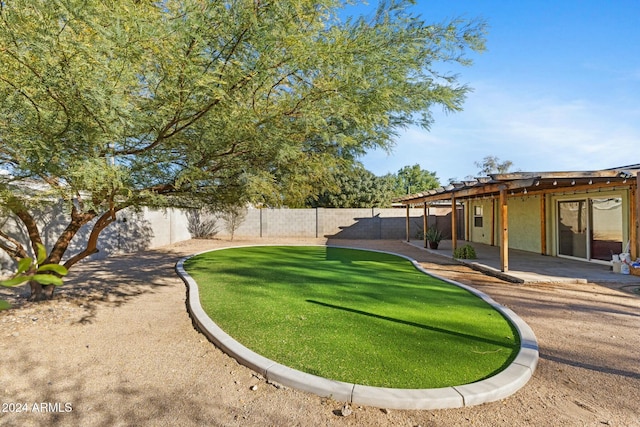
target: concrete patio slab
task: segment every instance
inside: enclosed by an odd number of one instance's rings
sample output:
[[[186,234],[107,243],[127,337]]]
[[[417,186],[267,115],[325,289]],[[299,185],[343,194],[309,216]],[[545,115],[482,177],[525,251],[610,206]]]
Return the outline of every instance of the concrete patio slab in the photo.
[[[477,258],[472,260],[456,260],[477,270],[502,279],[516,283],[619,283],[640,284],[640,277],[615,273],[611,269],[609,265],[567,258],[543,255],[531,252],[513,249],[509,249],[509,271],[503,273],[500,269],[500,258],[499,247],[479,243],[457,240],[458,248],[468,243],[476,250]],[[452,240],[442,240],[437,250],[424,247],[424,242],[419,240],[413,240],[406,243],[431,253],[452,259]]]

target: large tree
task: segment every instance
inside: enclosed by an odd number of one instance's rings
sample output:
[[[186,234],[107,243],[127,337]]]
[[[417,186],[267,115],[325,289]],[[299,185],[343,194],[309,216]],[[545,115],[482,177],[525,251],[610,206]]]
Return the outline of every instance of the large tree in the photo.
[[[401,196],[407,194],[420,192],[439,187],[440,183],[435,173],[421,168],[419,164],[416,164],[411,166],[405,166],[396,173],[395,178],[395,196]]]
[[[394,191],[395,177],[391,175],[379,177],[373,173],[364,168],[363,164],[357,163],[351,167],[345,168],[337,171],[336,182],[336,187],[326,189],[319,194],[309,198],[306,206],[313,207],[336,208],[357,208],[390,207],[394,196]]]
[[[125,207],[162,206],[236,205],[250,199],[279,205],[285,198],[302,201],[330,183],[334,170],[372,147],[389,148],[397,129],[415,123],[428,127],[431,107],[438,105],[453,112],[460,109],[468,88],[451,75],[440,73],[444,61],[467,63],[465,52],[483,49],[483,23],[458,20],[442,24],[428,24],[407,12],[408,1],[381,2],[375,16],[339,20],[340,0],[225,0],[108,1],[90,0],[13,0],[0,4],[0,164],[9,174],[0,175],[0,200],[6,211],[19,220],[31,240],[29,249],[3,231],[0,235],[0,247],[17,260],[35,252],[43,240],[36,217],[45,205],[62,201],[67,210],[67,226],[50,247],[44,265],[63,263],[67,268],[97,251],[98,236]],[[67,254],[70,243],[80,228],[88,224],[93,228],[81,251]],[[53,290],[32,281],[32,297],[49,297]]]

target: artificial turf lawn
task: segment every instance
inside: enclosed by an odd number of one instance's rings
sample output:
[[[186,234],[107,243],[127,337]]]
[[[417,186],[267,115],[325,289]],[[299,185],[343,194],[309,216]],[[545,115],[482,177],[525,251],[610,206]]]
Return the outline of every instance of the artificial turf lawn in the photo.
[[[501,314],[478,297],[463,289],[418,271],[408,260],[394,255],[360,250],[315,246],[259,246],[218,250],[198,255],[185,262],[185,269],[198,283],[202,306],[211,319],[236,340],[257,353],[286,366],[330,379],[372,386],[399,388],[435,388],[466,384],[486,378],[505,368],[518,352],[519,338],[514,328]]]

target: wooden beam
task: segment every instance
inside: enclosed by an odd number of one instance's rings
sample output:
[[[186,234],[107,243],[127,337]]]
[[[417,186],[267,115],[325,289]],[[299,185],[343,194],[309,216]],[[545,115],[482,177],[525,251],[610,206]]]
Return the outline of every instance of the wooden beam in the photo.
[[[590,184],[579,184],[570,186],[564,185],[559,185],[553,188],[545,187],[538,189],[535,186],[528,189],[528,196],[534,196],[540,194],[566,193],[571,192],[595,192],[601,190],[614,190],[622,188],[626,188],[630,185],[621,181],[612,181],[608,183],[603,182]],[[520,197],[520,194],[516,195]]]
[[[508,217],[507,192],[506,188],[500,191],[499,203],[500,207],[500,248],[501,270],[503,272],[508,272]]]
[[[501,181],[506,180],[520,180],[529,178],[544,179],[563,179],[576,178],[580,179],[587,178],[616,178],[620,176],[620,171],[616,170],[601,170],[597,171],[568,171],[546,172],[535,172],[531,173],[523,172],[519,172],[496,174],[489,174],[495,180]]]
[[[629,182],[625,183],[622,179],[618,178],[609,180],[609,182],[594,182],[590,184],[567,185],[567,183],[560,182],[557,186],[550,187],[546,185],[535,186],[536,179],[522,180],[499,183],[480,185],[452,192],[443,192],[409,198],[402,200],[398,200],[402,203],[417,203],[449,200],[454,192],[458,200],[468,197],[473,197],[491,195],[497,195],[502,187],[508,190],[515,190],[527,188],[529,197],[539,194],[547,194],[559,192],[576,191],[596,191],[599,189],[605,190],[620,188],[629,188]],[[516,195],[521,197],[521,194]]]
[[[541,255],[547,255],[546,236],[546,198],[542,193],[540,196],[540,231]]]
[[[410,240],[410,206],[411,205],[407,204],[406,209],[406,241],[409,242]]]
[[[457,247],[457,217],[456,198],[455,194],[452,194],[451,201],[452,217],[451,229],[452,227],[452,251],[455,251]]]

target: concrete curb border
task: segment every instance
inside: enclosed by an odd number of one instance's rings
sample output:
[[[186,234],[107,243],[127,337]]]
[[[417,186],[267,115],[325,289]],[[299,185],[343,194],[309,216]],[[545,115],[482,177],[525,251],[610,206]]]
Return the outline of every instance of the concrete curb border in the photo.
[[[441,409],[465,407],[503,399],[514,393],[525,385],[532,376],[536,368],[539,356],[537,340],[533,331],[522,319],[509,309],[498,304],[487,295],[471,287],[436,275],[421,267],[418,262],[404,255],[390,252],[329,245],[331,247],[361,250],[391,254],[407,259],[420,271],[456,286],[461,287],[481,298],[505,316],[517,330],[521,340],[521,348],[513,362],[506,369],[491,377],[474,383],[458,386],[433,389],[396,389],[366,386],[327,379],[290,368],[263,357],[238,343],[210,319],[201,306],[198,285],[184,269],[184,262],[190,258],[202,253],[226,249],[231,247],[219,248],[202,252],[180,259],[177,263],[175,269],[187,286],[187,307],[196,328],[224,352],[246,366],[272,381],[294,388],[339,401],[391,409]],[[247,245],[234,247],[265,246],[270,245]],[[276,246],[295,246],[289,244]]]

